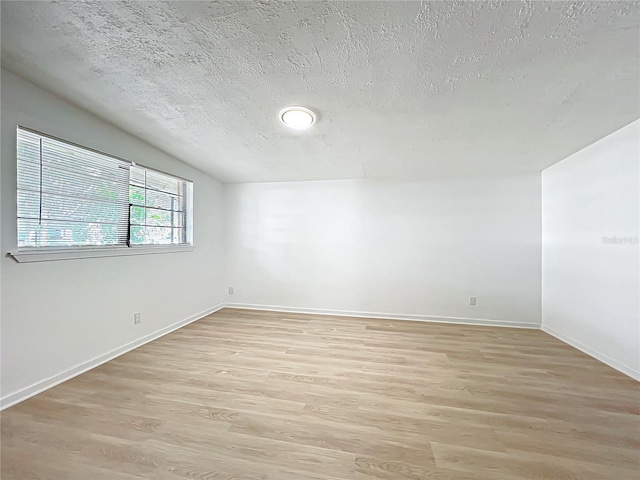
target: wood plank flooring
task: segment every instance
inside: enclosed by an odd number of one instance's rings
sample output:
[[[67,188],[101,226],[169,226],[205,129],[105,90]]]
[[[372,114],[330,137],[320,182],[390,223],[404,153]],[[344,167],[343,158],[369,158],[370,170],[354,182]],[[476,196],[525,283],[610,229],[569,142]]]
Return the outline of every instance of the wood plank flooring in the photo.
[[[540,331],[225,309],[2,412],[1,476],[3,480],[53,479],[78,480],[190,479],[207,480],[393,480],[640,479],[640,384]]]

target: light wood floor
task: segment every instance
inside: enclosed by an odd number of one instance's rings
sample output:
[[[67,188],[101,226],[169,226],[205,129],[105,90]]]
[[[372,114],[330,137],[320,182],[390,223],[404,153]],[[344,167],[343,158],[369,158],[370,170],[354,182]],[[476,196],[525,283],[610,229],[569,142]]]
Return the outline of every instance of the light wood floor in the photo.
[[[395,480],[640,479],[640,384],[542,332],[531,330],[247,311],[226,309],[136,350],[3,412],[1,479],[112,480],[124,479],[275,480]]]

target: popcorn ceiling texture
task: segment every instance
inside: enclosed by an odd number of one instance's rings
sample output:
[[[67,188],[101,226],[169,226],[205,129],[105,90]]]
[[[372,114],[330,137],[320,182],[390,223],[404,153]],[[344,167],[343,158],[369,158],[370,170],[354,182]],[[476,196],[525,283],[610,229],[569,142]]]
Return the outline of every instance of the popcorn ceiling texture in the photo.
[[[538,171],[640,117],[639,78],[639,2],[314,2],[263,2],[2,2],[2,66],[68,99],[171,154],[227,182],[363,178],[433,179],[446,177]],[[318,112],[318,125],[305,132],[289,131],[277,121],[277,111],[290,104],[303,104]]]

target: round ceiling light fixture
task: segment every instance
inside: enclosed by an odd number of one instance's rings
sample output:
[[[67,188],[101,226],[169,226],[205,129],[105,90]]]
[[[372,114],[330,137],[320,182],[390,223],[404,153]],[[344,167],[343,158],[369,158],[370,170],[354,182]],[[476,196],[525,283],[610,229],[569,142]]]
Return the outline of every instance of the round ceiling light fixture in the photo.
[[[289,106],[281,110],[279,114],[279,118],[284,125],[291,128],[302,130],[311,127],[316,121],[316,114],[311,110],[305,107],[299,106]]]

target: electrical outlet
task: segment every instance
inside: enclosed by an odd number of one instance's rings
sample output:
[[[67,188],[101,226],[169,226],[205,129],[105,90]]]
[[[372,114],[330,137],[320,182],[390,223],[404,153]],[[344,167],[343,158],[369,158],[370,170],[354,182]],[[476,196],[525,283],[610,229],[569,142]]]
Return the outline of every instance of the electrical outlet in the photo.
[[[138,311],[137,313],[134,313],[134,324],[140,324],[141,322],[141,315]]]
[[[475,296],[471,296],[469,301],[469,305],[474,306],[476,305],[477,298]]]
[[[228,293],[229,295],[233,295],[234,293],[234,288],[232,287],[228,287]]]

